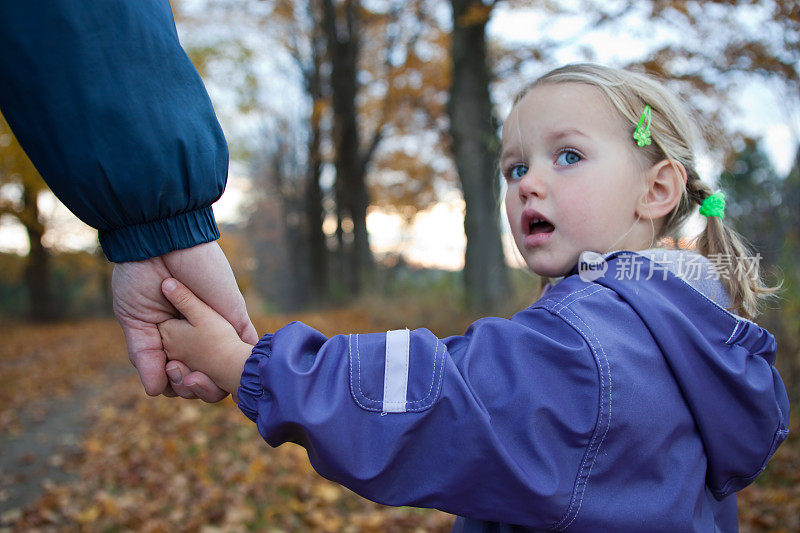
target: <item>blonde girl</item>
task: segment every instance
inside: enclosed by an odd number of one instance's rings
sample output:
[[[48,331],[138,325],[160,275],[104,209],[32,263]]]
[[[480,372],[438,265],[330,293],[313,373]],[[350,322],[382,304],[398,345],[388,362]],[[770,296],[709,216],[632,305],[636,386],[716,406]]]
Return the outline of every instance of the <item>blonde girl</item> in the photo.
[[[391,505],[434,507],[457,515],[453,531],[737,531],[736,492],[756,478],[787,433],[788,398],[774,364],[775,338],[750,320],[765,289],[745,249],[723,223],[722,204],[698,178],[692,152],[692,123],[678,100],[659,83],[645,76],[594,65],[572,65],[548,73],[521,93],[504,125],[501,164],[507,184],[506,211],[517,247],[532,272],[559,280],[544,296],[509,319],[487,318],[475,322],[465,334],[441,339],[424,329],[326,336],[297,321],[261,338],[255,347],[240,341],[234,328],[174,279],[165,280],[162,291],[186,319],[168,321],[159,326],[168,355],[210,376],[219,387],[237,395],[239,408],[255,423],[264,439],[274,447],[288,441],[304,446],[316,471],[372,500]],[[671,235],[697,206],[709,218],[695,250],[654,249],[659,238]]]

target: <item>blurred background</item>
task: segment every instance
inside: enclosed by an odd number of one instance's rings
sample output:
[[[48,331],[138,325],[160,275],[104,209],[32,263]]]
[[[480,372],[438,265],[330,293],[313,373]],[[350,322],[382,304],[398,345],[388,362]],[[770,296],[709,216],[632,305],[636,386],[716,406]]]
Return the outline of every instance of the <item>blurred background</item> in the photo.
[[[700,176],[727,192],[729,221],[752,243],[771,284],[783,281],[783,289],[759,320],[779,338],[778,364],[795,405],[800,395],[800,93],[800,4],[795,0],[645,0],[641,1],[595,0],[171,0],[180,40],[205,82],[230,147],[231,161],[227,190],[215,207],[225,249],[260,334],[298,316],[328,333],[426,326],[442,336],[461,332],[473,318],[491,313],[507,315],[534,301],[540,285],[517,257],[501,211],[502,179],[496,168],[499,128],[516,93],[541,74],[568,62],[591,61],[640,70],[663,77],[694,111],[705,138],[700,150]],[[0,422],[16,438],[54,416],[50,406],[28,413],[22,399],[50,375],[55,396],[75,399],[87,380],[106,380],[125,359],[121,335],[111,319],[110,266],[99,249],[96,232],[81,223],[51,194],[0,117],[0,384],[6,387]],[[100,407],[84,420],[87,431],[68,447],[30,453],[29,466],[46,456],[46,474],[0,472],[0,527],[77,524],[89,529],[118,525],[155,530],[176,526],[258,529],[265,523],[281,528],[381,530],[448,529],[449,517],[406,510],[394,516],[378,506],[362,512],[342,503],[342,489],[307,479],[290,483],[286,498],[302,502],[279,521],[273,507],[255,503],[231,519],[224,495],[201,492],[212,512],[191,523],[173,507],[125,513],[141,502],[123,490],[119,479],[96,485],[106,421],[144,413],[173,425],[186,418],[189,432],[200,408],[141,398],[141,388],[129,377],[103,404],[118,411],[103,420]],[[798,524],[800,455],[794,442],[782,447],[779,468],[744,499],[743,530],[793,530]],[[173,456],[196,457],[230,441],[195,443],[193,437],[173,443]],[[67,469],[85,483],[75,493],[51,480],[53,469]],[[241,429],[238,420],[209,405],[219,426]],[[164,447],[163,440],[130,418],[130,431],[152,436],[152,446]],[[691,220],[684,232],[690,238],[702,228],[702,221]],[[318,502],[322,511],[309,523],[309,502]],[[126,441],[114,454],[135,457]],[[495,127],[478,126],[480,117],[492,117]],[[30,498],[13,487],[33,484]],[[182,463],[169,476],[181,478]],[[473,141],[484,149],[466,151]]]

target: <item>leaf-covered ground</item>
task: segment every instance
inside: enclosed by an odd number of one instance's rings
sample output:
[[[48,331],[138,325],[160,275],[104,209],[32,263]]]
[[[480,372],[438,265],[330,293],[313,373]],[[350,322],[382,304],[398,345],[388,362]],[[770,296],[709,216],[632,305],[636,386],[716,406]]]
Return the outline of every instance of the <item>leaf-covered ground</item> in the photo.
[[[20,461],[42,460],[50,467],[39,481],[39,496],[23,507],[5,507],[21,477],[11,468],[0,473],[0,531],[271,531],[448,531],[454,517],[438,511],[387,507],[372,503],[319,476],[312,470],[303,449],[290,444],[274,450],[262,442],[254,427],[228,399],[215,405],[145,396],[135,374],[127,363],[122,336],[114,321],[93,321],[52,326],[6,325],[0,331],[0,424],[5,438],[27,439],[29,428],[77,404],[87,425],[68,453],[57,449],[50,458],[30,457],[38,448],[31,438],[31,453]],[[800,531],[800,443],[795,430],[759,481],[740,494],[741,531]],[[299,316],[325,333],[344,330],[377,331],[398,325],[385,323],[392,318],[367,311],[344,310]],[[286,322],[285,318],[257,320],[258,331],[272,331]],[[55,470],[65,472],[69,477],[49,475]]]

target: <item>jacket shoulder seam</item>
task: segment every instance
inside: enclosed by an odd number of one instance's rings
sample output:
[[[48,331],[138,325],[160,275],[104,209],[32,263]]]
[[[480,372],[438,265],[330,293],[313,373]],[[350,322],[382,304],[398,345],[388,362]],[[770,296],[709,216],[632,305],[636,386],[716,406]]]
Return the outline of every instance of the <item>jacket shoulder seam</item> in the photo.
[[[577,517],[581,508],[585,492],[593,466],[611,425],[611,392],[612,382],[610,366],[604,349],[590,325],[571,309],[571,305],[580,300],[605,291],[614,292],[598,284],[591,284],[587,287],[569,294],[557,301],[545,303],[543,307],[564,321],[577,331],[588,345],[596,365],[599,379],[600,390],[597,420],[579,468],[568,507],[561,519],[549,528],[549,530],[561,531],[569,527]]]

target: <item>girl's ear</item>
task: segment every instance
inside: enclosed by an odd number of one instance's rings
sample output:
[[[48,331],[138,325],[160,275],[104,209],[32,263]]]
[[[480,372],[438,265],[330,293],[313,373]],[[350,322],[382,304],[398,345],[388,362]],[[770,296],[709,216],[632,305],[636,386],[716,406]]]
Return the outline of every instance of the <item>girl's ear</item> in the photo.
[[[640,199],[635,212],[642,220],[657,220],[669,214],[679,202],[686,188],[687,174],[684,166],[679,162],[665,159],[650,167],[646,174],[646,190]]]

